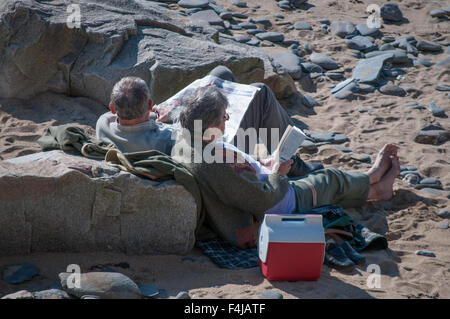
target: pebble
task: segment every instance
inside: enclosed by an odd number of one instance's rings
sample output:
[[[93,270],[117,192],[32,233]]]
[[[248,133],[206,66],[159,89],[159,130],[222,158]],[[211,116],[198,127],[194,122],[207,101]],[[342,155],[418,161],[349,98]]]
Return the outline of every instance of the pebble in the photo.
[[[101,299],[99,296],[93,295],[84,295],[79,299]]]
[[[377,45],[371,41],[368,37],[364,36],[356,36],[354,37],[345,41],[345,42],[347,46],[351,49],[353,49],[365,52],[369,52],[377,49]]]
[[[426,109],[425,107],[416,102],[412,102],[412,103],[405,104],[404,106],[411,107],[413,109],[418,109],[423,110],[421,109]]]
[[[430,61],[432,60],[428,58],[419,58],[421,59],[413,60],[413,64],[414,66],[421,65],[425,66],[426,67],[430,67],[434,64]]]
[[[273,26],[272,25],[272,24],[270,20],[268,19],[256,19],[254,22],[254,23],[261,24],[267,27]]]
[[[241,19],[247,19],[248,17],[248,15],[241,13],[237,12],[233,12],[232,15],[234,18]]]
[[[337,71],[337,72],[332,71],[330,72],[331,71],[325,73],[325,74],[329,79],[334,80],[342,80],[344,77],[344,73],[342,72]]]
[[[420,181],[420,177],[416,174],[413,174],[409,173],[404,176],[402,180],[406,182],[410,185],[413,186],[417,185]]]
[[[253,39],[245,43],[248,45],[255,46],[259,46],[260,42],[259,40]]]
[[[365,154],[352,154],[350,157],[355,160],[366,163],[371,163],[371,159],[369,155]]]
[[[288,10],[290,10],[291,9],[290,2],[286,0],[284,0],[279,2],[278,1],[278,6],[283,9]]]
[[[261,40],[264,41],[277,42],[281,42],[284,40],[284,36],[282,33],[274,32],[262,32],[264,33],[260,33],[256,34],[256,37]]]
[[[379,49],[381,51],[395,50],[395,47],[390,43],[386,43],[382,45],[381,45]]]
[[[274,62],[280,64],[283,69],[295,80],[297,80],[301,78],[303,73],[301,63],[305,61],[301,58],[295,54],[290,50],[287,51],[287,52],[277,55],[273,58]]]
[[[429,257],[436,257],[436,256],[433,252],[425,250],[418,250],[414,253],[417,255],[419,255]]]
[[[450,86],[444,85],[439,85],[435,87],[436,90],[441,91],[450,91]]]
[[[450,140],[450,132],[448,132],[444,130],[421,130],[414,136],[414,141],[418,143],[425,144],[438,145],[447,141]]]
[[[432,116],[439,117],[444,117],[445,115],[445,111],[440,108],[433,102],[432,102],[427,105],[427,106],[429,110],[434,115]]]
[[[323,68],[320,66],[314,63],[304,62],[306,63],[302,63],[303,68],[307,70],[310,73],[323,73]]]
[[[449,228],[449,221],[447,220],[443,221],[442,221],[437,224],[437,228],[439,229],[443,229],[444,230]]]
[[[441,210],[436,214],[440,217],[443,218],[450,218],[450,211],[446,209],[443,209]]]
[[[341,82],[334,87],[331,91],[331,92],[335,98],[340,99],[349,99],[353,96],[353,92],[356,92],[358,89],[358,85],[354,79],[350,78],[346,80]]]
[[[424,178],[414,187],[417,189],[429,188],[438,189],[442,189],[442,186],[441,181],[435,178]]]
[[[431,43],[424,41],[418,41],[416,45],[416,48],[421,51],[428,52],[440,52],[442,49],[442,47],[438,44]]]
[[[242,22],[237,25],[241,26],[244,29],[257,29],[257,25],[252,23],[246,22]]]
[[[393,54],[388,51],[382,51],[387,53],[376,56],[359,61],[354,69],[353,68],[352,77],[362,83],[377,83],[379,79],[380,74],[383,68],[385,61],[392,58]]]
[[[396,85],[391,84],[388,84],[381,86],[379,89],[380,92],[387,95],[399,96],[402,97],[406,95],[406,94],[405,90],[400,87]]]
[[[443,196],[443,192],[440,190],[434,188],[426,187],[419,190],[433,196],[437,196],[439,197]]]
[[[430,16],[438,18],[445,18],[447,17],[447,13],[443,10],[435,10],[437,9],[433,10],[429,12]]]
[[[345,38],[346,36],[355,34],[356,30],[355,26],[352,22],[348,21],[333,21],[330,25],[330,32],[334,35],[336,35],[342,38]]]
[[[178,5],[184,8],[206,8],[209,4],[209,0],[180,0],[178,3]]]
[[[329,25],[331,24],[330,20],[328,19],[318,19],[317,21],[322,24]]]
[[[246,43],[251,40],[251,38],[245,35],[236,35],[232,38],[234,38],[234,40],[240,43]]]
[[[233,18],[233,14],[231,12],[225,11],[226,12],[221,12],[219,15],[221,19],[226,20],[231,20]]]
[[[418,170],[417,167],[410,165],[406,165],[408,166],[400,166],[401,173],[403,171],[416,171]]]
[[[401,11],[396,3],[386,3],[381,6],[380,11],[381,16],[385,21],[398,22],[402,21],[403,17],[403,15]]]
[[[196,20],[202,20],[207,22],[211,25],[215,25],[224,26],[224,22],[214,10],[202,10],[191,15],[191,19],[195,21]]]
[[[271,290],[266,290],[261,293],[259,298],[262,299],[283,299],[283,295],[281,293]]]
[[[360,23],[356,25],[356,30],[363,36],[375,36],[379,33],[379,29],[375,28],[369,28],[367,25],[367,23]]]
[[[140,289],[131,279],[121,273],[111,272],[91,272],[80,274],[80,288],[74,287],[68,287],[67,280],[72,273],[60,273],[59,276],[63,289],[70,294],[79,297],[86,295],[94,295],[107,299],[132,299],[141,298],[142,296]]]
[[[247,3],[243,1],[237,0],[232,0],[232,4],[238,7],[243,8],[247,7]]]
[[[420,179],[420,175],[417,171],[413,170],[404,170],[406,171],[401,171],[399,175],[399,176],[404,177],[409,174],[413,174],[418,176]]]
[[[35,276],[39,274],[38,268],[34,265],[26,262],[27,263],[20,263],[16,264],[8,265],[3,268],[2,275],[2,279],[8,283],[13,284],[18,284],[31,279]]]
[[[70,299],[69,295],[65,291],[58,289],[50,289],[41,291],[34,292],[32,293],[33,297],[33,299]]]
[[[0,299],[33,299],[33,297],[32,293],[27,290],[21,290],[4,296]]]
[[[176,299],[191,299],[188,293],[189,292],[184,291],[180,291],[175,298]]]
[[[292,47],[288,49],[294,50],[297,50],[299,45],[300,44],[298,40],[288,39],[286,39],[282,41],[283,45],[290,46],[297,46],[294,48]]]
[[[153,298],[159,295],[159,291],[158,288],[152,285],[140,285],[138,286],[141,293],[144,298]]]
[[[312,30],[312,28],[310,24],[306,22],[302,21],[299,21],[294,24],[294,29],[297,30]]]
[[[387,43],[391,43],[395,41],[395,38],[391,36],[384,36],[380,39],[384,42]]]
[[[372,85],[366,84],[359,84],[357,88],[357,92],[362,93],[371,93],[375,91],[376,89],[376,87]]]
[[[342,134],[336,133],[311,133],[310,136],[316,143],[321,142],[327,142],[335,144],[340,144],[349,141],[348,137]]]
[[[322,67],[323,69],[330,70],[338,69],[339,67],[337,63],[327,55],[326,54],[318,53],[312,53],[310,57],[310,61]]]
[[[342,152],[347,153],[351,153],[352,151],[352,150],[344,146],[340,145],[334,145],[334,148]]]

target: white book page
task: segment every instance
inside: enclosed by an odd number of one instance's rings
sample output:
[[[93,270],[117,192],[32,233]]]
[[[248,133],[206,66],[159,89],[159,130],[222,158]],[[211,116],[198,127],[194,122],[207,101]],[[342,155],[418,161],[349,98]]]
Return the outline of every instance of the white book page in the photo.
[[[287,133],[284,140],[282,139],[280,142],[279,147],[276,154],[280,161],[286,161],[290,159],[294,155],[298,148],[303,142],[306,138],[306,136],[299,128],[295,127],[291,127],[291,129]]]

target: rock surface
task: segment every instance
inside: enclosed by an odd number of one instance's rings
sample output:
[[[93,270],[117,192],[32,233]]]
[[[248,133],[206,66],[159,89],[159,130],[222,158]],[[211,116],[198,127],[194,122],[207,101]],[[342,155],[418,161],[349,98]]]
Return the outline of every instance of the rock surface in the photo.
[[[0,3],[0,20],[6,22],[0,24],[0,78],[8,80],[0,82],[0,98],[31,98],[42,92],[52,92],[87,97],[107,105],[112,87],[121,77],[132,74],[142,78],[151,86],[154,102],[159,103],[165,100],[193,81],[205,75],[215,66],[222,64],[230,68],[240,83],[261,82],[274,74],[267,54],[254,48],[244,48],[230,44],[217,44],[218,34],[206,21],[191,18],[206,11],[195,12],[191,17],[184,17],[158,5],[154,2],[133,0],[124,2],[119,0],[79,1],[82,14],[81,28],[69,28],[66,23],[68,17],[66,1],[60,0],[45,2],[18,0],[7,0]],[[222,21],[213,10],[209,10],[218,17],[217,22]]]
[[[31,252],[68,252],[113,251],[134,254],[182,254],[191,250],[194,244],[194,233],[197,221],[197,208],[192,195],[183,187],[172,181],[160,183],[138,177],[129,173],[121,171],[103,162],[67,154],[61,151],[38,153],[0,162],[0,189],[5,190],[0,195],[0,254],[27,254]]]

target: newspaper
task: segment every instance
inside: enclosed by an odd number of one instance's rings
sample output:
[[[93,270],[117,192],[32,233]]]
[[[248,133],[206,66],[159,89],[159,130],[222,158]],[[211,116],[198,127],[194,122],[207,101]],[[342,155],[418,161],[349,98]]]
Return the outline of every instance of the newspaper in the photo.
[[[199,87],[209,86],[213,85],[220,89],[227,98],[229,103],[227,110],[230,119],[226,122],[224,136],[224,142],[232,143],[243,117],[247,110],[249,105],[259,88],[249,85],[241,84],[224,80],[215,76],[209,75],[195,81],[167,100],[158,105],[157,107],[160,113],[168,114],[167,122],[177,123],[180,107],[180,101],[182,97],[195,89]]]
[[[298,148],[303,142],[307,137],[299,128],[289,125],[283,135],[277,148],[274,153],[274,158],[280,161],[285,161],[290,159],[294,155]]]

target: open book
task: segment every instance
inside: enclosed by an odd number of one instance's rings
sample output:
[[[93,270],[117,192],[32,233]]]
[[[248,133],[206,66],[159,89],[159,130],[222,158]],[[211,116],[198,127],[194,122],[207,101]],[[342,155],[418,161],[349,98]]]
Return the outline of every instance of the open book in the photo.
[[[275,159],[279,161],[286,161],[290,159],[295,153],[299,147],[307,137],[299,128],[289,125],[285,131],[279,143],[277,148],[273,154]]]

